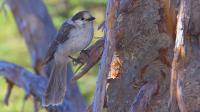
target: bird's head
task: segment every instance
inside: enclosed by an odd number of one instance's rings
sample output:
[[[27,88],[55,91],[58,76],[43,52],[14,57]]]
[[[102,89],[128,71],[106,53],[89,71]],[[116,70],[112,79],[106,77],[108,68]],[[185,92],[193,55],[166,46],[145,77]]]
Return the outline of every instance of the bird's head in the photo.
[[[95,21],[95,17],[92,16],[89,12],[90,11],[81,11],[77,13],[72,17],[72,21],[76,24],[80,26],[84,25],[93,21],[94,19]]]

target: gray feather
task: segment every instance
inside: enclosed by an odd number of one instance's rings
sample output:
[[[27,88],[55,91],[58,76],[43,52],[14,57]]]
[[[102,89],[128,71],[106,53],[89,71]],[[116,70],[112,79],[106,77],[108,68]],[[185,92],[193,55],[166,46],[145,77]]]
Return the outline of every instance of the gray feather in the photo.
[[[48,85],[43,103],[43,106],[56,105],[58,105],[62,103],[65,95],[66,89],[67,74],[66,73],[67,68],[67,64],[61,63],[63,64],[54,64],[54,67],[51,73],[50,79]]]
[[[44,59],[43,64],[46,64],[54,58],[54,55],[59,45],[64,43],[64,42],[68,40],[69,36],[69,34],[72,28],[74,28],[76,27],[70,24],[66,21],[65,21],[62,25],[58,32],[56,36],[56,39],[53,41],[52,42],[50,45],[48,50],[47,51],[46,55]]]

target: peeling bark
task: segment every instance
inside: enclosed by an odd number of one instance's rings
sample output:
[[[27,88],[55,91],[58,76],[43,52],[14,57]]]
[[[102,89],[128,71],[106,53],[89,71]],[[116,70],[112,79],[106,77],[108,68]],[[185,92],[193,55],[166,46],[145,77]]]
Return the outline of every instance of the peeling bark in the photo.
[[[186,54],[185,47],[185,38],[189,20],[190,13],[189,15],[190,5],[190,1],[188,0],[182,0],[180,6],[180,7],[177,24],[177,28],[175,45],[174,52],[174,58],[172,64],[171,84],[170,87],[170,95],[169,106],[170,112],[177,112],[177,105],[178,103],[179,110],[182,112],[187,112],[184,101],[183,102],[182,89],[183,84],[182,86],[183,76],[185,67],[186,57],[185,59]]]
[[[115,15],[115,11],[117,10],[119,3],[119,1],[116,1],[111,0],[107,1],[106,19],[105,22],[105,41],[103,55],[102,55],[100,68],[98,72],[98,76],[96,84],[96,88],[94,96],[93,105],[92,103],[93,108],[93,112],[102,112],[105,100],[106,89],[107,79],[110,69],[110,65],[114,55],[115,49],[115,40],[116,30],[115,32],[114,27],[116,20]]]
[[[185,36],[186,43],[182,44],[177,44],[183,40],[177,36],[176,27],[179,23],[180,20],[176,20],[180,8],[184,0],[168,0],[170,1],[162,0],[108,0],[107,9],[111,9],[106,12],[107,17],[113,17],[113,19],[106,18],[105,26],[112,26],[107,28],[106,33],[115,32],[115,35],[111,35],[114,40],[114,54],[112,58],[116,57],[123,63],[119,66],[115,66],[117,60],[113,59],[107,64],[111,64],[109,74],[114,77],[109,78],[107,82],[105,100],[106,98],[106,106],[109,112],[125,112],[129,111],[136,112],[168,112],[168,101],[170,97],[170,73],[172,73],[171,82],[174,88],[171,91],[175,96],[175,101],[171,105],[172,110],[175,112],[179,111],[184,112],[188,111],[191,112],[200,111],[198,100],[200,96],[197,92],[199,92],[199,86],[197,82],[199,79],[199,69],[198,71],[199,63],[199,53],[200,49],[199,45],[199,22],[196,17],[200,17],[198,10],[200,12],[199,0],[194,0],[190,1],[186,0],[187,2],[183,9],[187,14],[183,16],[185,17],[184,28],[178,28],[186,31],[181,34]],[[185,99],[190,99],[190,103],[186,102]],[[178,74],[174,78],[173,74]],[[191,95],[197,99],[190,97],[189,95]],[[102,103],[101,101],[100,105],[103,109]],[[104,81],[105,78],[107,74],[104,74]],[[195,89],[191,88],[193,84]],[[195,91],[195,95],[191,91]],[[192,31],[192,26],[195,31]],[[175,46],[177,49],[173,50]],[[188,87],[185,87],[187,83]],[[197,78],[197,81],[194,79]],[[190,71],[194,70],[194,72]]]

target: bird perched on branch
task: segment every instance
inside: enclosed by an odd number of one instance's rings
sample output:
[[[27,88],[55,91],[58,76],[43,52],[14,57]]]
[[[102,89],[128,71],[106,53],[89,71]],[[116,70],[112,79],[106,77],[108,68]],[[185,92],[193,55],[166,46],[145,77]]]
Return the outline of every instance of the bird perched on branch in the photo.
[[[67,64],[71,61],[70,56],[71,55],[75,53],[83,50],[89,45],[92,40],[93,36],[93,21],[95,18],[87,11],[81,11],[77,13],[73,16],[73,17],[65,21],[62,25],[57,34],[55,39],[51,44],[48,50],[44,59],[43,64],[47,64],[49,61],[53,60],[54,65],[51,71],[50,78],[48,84],[47,90],[46,90],[43,102],[43,106],[54,105],[58,105],[62,103],[66,92],[66,87],[67,73],[66,75],[67,68]]]

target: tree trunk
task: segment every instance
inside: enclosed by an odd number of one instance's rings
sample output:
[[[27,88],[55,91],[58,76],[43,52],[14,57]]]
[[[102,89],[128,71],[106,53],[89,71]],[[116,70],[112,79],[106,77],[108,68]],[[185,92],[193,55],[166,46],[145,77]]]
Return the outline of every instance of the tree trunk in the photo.
[[[51,70],[51,66],[50,64],[45,68],[40,66],[41,61],[43,58],[45,54],[50,42],[54,39],[56,34],[56,30],[52,23],[51,19],[42,1],[40,0],[9,0],[5,1],[7,2],[15,18],[18,27],[26,42],[27,46],[29,50],[30,56],[32,60],[32,65],[36,73],[47,77]],[[59,106],[51,107],[48,108],[49,111],[60,112],[67,112],[65,111],[74,112],[80,112],[84,110],[85,108],[85,102],[82,96],[81,95],[76,83],[72,84],[71,83],[72,73],[73,75],[70,65],[68,66],[67,77],[67,86],[68,90],[67,90],[65,99],[63,104]],[[43,90],[46,85],[41,84],[40,86],[43,87],[41,92],[45,92]],[[46,82],[46,80],[43,81]]]
[[[99,70],[97,85],[94,98],[93,107],[93,112],[100,112],[103,110],[103,106],[106,106],[109,112],[169,112],[167,111],[176,112],[195,112],[200,111],[200,83],[200,36],[200,23],[198,19],[200,18],[200,0],[168,0],[109,0],[107,3],[107,7],[105,24],[106,30],[106,37],[104,51],[101,61],[101,65]],[[184,43],[180,45],[185,47],[177,50],[177,45],[179,37],[178,24],[179,20],[183,24],[181,29],[183,32],[182,38]],[[182,19],[181,17],[181,13],[183,13]],[[177,19],[177,15],[181,20]]]
[[[109,112],[180,112],[196,112],[200,111],[200,55],[200,24],[199,20],[200,16],[200,0],[141,0],[109,0],[107,3],[105,26],[105,43],[99,71],[96,90],[92,107],[93,112],[102,112],[105,106]],[[11,8],[20,31],[23,35],[25,39],[31,55],[33,67],[37,74],[46,76],[51,68],[51,64],[46,68],[39,66],[42,58],[47,48],[48,44],[54,37],[56,31],[52,24],[51,20],[43,4],[40,0],[25,0],[15,1],[7,0],[8,4]],[[19,86],[23,87],[26,91],[31,93],[41,100],[41,96],[44,91],[47,80],[41,76],[35,76],[19,67],[5,62],[0,62],[0,71],[6,74],[6,78]],[[48,108],[49,111],[57,111],[82,112],[85,106],[84,101],[78,90],[77,85],[73,85],[69,83],[72,76],[72,72],[70,68],[68,77],[68,90],[64,102],[61,106]],[[39,80],[45,81],[39,85],[34,84]],[[12,85],[8,85],[9,88],[7,98],[9,96]],[[15,77],[14,72],[18,73],[17,78]],[[31,83],[22,83],[24,80]]]

